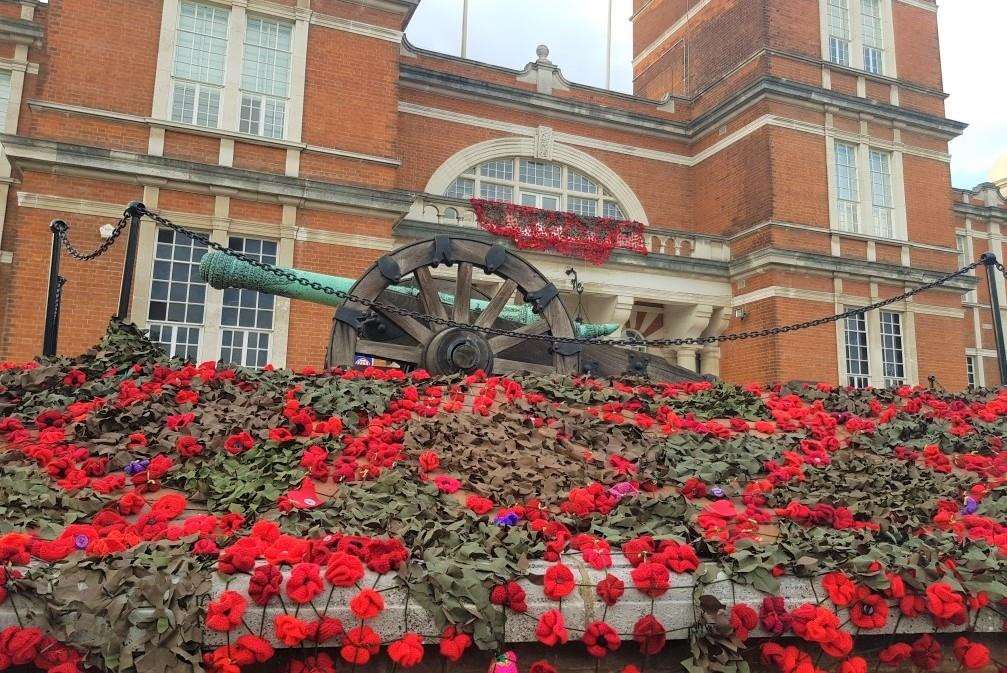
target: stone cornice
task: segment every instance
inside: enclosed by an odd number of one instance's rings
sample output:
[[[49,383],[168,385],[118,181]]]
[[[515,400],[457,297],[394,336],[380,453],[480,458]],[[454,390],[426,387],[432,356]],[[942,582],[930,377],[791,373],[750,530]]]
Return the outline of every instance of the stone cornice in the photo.
[[[972,204],[955,201],[953,207],[954,212],[971,217],[983,219],[994,219],[1007,221],[1007,208],[992,206],[980,206]]]
[[[765,248],[744,255],[730,262],[731,276],[772,267],[781,267],[828,275],[839,274],[890,282],[897,284],[919,285],[929,283],[945,275],[946,271],[907,267],[900,265],[830,256],[830,255],[771,248]],[[964,292],[977,288],[978,282],[974,276],[962,276],[949,281],[943,289],[959,292]]]
[[[233,195],[260,201],[268,199],[278,202],[373,214],[397,218],[407,213],[414,199],[411,193],[399,190],[383,191],[348,185],[318,181],[120,151],[74,145],[4,134],[0,136],[7,157],[15,169],[39,168],[69,174],[118,179],[144,185],[153,184],[165,187],[176,185],[189,191]]]
[[[941,137],[952,138],[962,133],[967,125],[956,121],[883,103],[876,102],[797,82],[769,77],[762,78],[721,105],[701,115],[690,123],[676,122],[600,105],[553,96],[415,66],[403,64],[400,70],[400,83],[409,87],[441,92],[466,98],[584,121],[681,139],[695,139],[703,133],[722,124],[741,109],[765,98],[791,102],[812,103],[826,109],[851,112],[877,118],[890,119],[899,126],[920,129]],[[648,101],[656,107],[659,103]]]
[[[400,81],[403,85],[418,89],[439,91],[487,102],[551,113],[556,115],[590,120],[595,123],[606,123],[648,132],[684,137],[685,125],[681,123],[621,110],[611,107],[539,93],[516,87],[512,87],[403,63],[400,67]],[[656,102],[642,99],[640,101],[658,106]],[[516,76],[521,71],[514,71]]]
[[[32,21],[23,19],[13,19],[4,17],[0,17],[0,41],[8,41],[19,44],[38,47],[42,45],[44,33],[41,25]]]

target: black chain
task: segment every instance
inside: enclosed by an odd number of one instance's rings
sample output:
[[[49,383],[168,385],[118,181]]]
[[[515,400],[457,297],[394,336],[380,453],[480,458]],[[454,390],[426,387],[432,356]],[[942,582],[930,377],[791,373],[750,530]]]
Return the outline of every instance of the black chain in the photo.
[[[643,346],[656,347],[704,345],[777,335],[821,326],[891,305],[943,285],[956,278],[964,276],[985,262],[978,261],[898,296],[876,302],[866,306],[851,309],[839,314],[785,326],[732,334],[706,337],[646,340],[640,339],[617,339],[561,337],[548,334],[528,334],[517,331],[459,323],[446,318],[427,315],[422,312],[353,295],[298,276],[286,270],[244,255],[211,240],[205,235],[186,229],[145,208],[140,214],[148,216],[156,223],[183,234],[215,250],[234,257],[283,279],[368,308],[383,313],[390,312],[443,326],[477,332],[491,336],[515,337],[520,339],[563,344],[584,344],[618,346]],[[998,268],[1003,270],[1004,266],[998,263]]]
[[[57,275],[56,280],[56,285],[53,306],[53,310],[52,315],[59,319],[63,288],[67,281],[65,277]]]
[[[60,219],[52,223],[52,229],[66,251],[72,257],[81,261],[89,261],[99,257],[106,253],[115,242],[125,227],[130,218],[123,216],[118,222],[109,238],[102,242],[95,250],[90,253],[82,253],[69,241],[68,232],[68,224]]]

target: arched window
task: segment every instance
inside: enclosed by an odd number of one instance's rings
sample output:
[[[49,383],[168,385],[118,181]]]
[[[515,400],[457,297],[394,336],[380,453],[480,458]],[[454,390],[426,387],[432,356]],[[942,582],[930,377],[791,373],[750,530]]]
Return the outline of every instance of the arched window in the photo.
[[[625,210],[610,192],[596,180],[564,164],[518,157],[488,160],[470,168],[452,181],[444,192],[444,196],[467,199],[477,197],[482,199],[515,203],[547,210],[572,212],[581,215],[626,219]]]

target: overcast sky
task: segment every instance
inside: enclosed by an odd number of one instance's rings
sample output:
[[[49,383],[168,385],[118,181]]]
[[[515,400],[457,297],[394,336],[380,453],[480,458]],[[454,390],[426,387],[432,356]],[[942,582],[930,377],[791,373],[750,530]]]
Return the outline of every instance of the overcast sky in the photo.
[[[1007,50],[1003,49],[1007,34],[1007,0],[941,0],[939,17],[943,55],[945,89],[951,96],[948,102],[948,116],[971,125],[964,135],[951,144],[954,186],[970,188],[986,180],[995,158],[1007,152]],[[607,0],[470,0],[468,57],[517,69],[534,59],[536,45],[547,44],[552,58],[570,81],[598,86],[605,85],[605,30],[607,15]],[[422,0],[406,34],[411,42],[420,47],[453,54],[459,54],[462,0]],[[631,60],[632,56],[631,0],[614,0],[612,89],[632,92]]]

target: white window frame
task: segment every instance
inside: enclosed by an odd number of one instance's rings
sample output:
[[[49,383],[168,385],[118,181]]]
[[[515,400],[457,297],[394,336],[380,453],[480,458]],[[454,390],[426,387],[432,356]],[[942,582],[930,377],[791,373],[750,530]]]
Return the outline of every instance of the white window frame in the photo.
[[[890,311],[879,311],[879,320],[882,374],[885,388],[897,387],[905,384],[907,380],[907,371],[904,324],[902,313]]]
[[[153,261],[150,272],[147,309],[143,316],[152,339],[168,347],[168,355],[193,358],[200,357],[206,333],[209,286],[205,283],[192,281],[192,274],[195,268],[190,255],[188,259],[176,259],[177,240],[182,235],[164,227],[156,229],[152,255]],[[176,279],[173,272],[176,263],[185,264],[189,267],[185,279]],[[154,270],[158,264],[166,264],[168,268],[168,278],[157,278]],[[202,301],[191,300],[191,291],[202,286]],[[184,314],[181,318],[171,317],[170,309],[181,306]],[[164,316],[152,316],[156,304],[164,304]],[[155,286],[164,283],[165,290],[163,301],[155,292]],[[189,309],[199,306],[198,320],[189,314]],[[205,246],[197,246],[192,243],[187,246],[190,253],[198,247],[206,251]],[[188,336],[191,330],[196,330],[197,337],[194,344]],[[186,297],[173,297],[175,289],[181,289]],[[161,234],[171,235],[171,242],[161,241]],[[183,329],[188,337],[184,341],[179,341],[179,334]],[[162,245],[166,248],[168,255],[162,255]],[[164,339],[164,331],[168,331],[171,337]],[[178,352],[182,343],[184,352]]]
[[[871,386],[871,340],[869,324],[867,317],[864,313],[858,313],[844,319],[841,325],[843,352],[841,367],[843,374],[843,385],[859,388],[865,388]],[[858,344],[851,346],[850,339],[851,334],[863,334],[863,344]],[[864,357],[851,358],[851,348],[855,348],[861,351],[855,355]],[[856,367],[851,366],[854,362],[858,363]]]
[[[132,306],[132,313],[145,328],[166,327],[172,330],[172,344],[177,340],[178,327],[200,330],[195,354],[190,352],[185,354],[197,362],[208,360],[220,361],[225,330],[235,330],[243,332],[268,333],[269,343],[267,362],[282,368],[286,363],[287,333],[289,322],[289,300],[279,297],[274,298],[270,330],[223,325],[224,292],[205,285],[202,322],[183,322],[165,319],[161,320],[150,318],[153,285],[155,281],[153,264],[157,256],[158,234],[160,230],[152,223],[145,223],[140,236],[141,240],[137,263],[138,269],[138,283]],[[212,240],[226,246],[230,238],[257,239],[276,243],[276,261],[279,266],[290,266],[293,262],[293,248],[292,241],[276,238],[264,233],[235,233],[230,236],[222,230],[215,230],[211,236]],[[200,225],[185,221],[179,223],[193,230],[207,233]],[[247,343],[241,348],[244,356]]]
[[[245,3],[228,0],[192,0],[201,4],[215,6],[229,11],[224,83],[221,90],[217,127],[199,127],[203,133],[211,134],[215,131],[223,136],[229,147],[234,147],[228,136],[246,136],[267,144],[272,141],[282,146],[301,142],[305,78],[310,12],[271,3],[255,3],[249,10]],[[248,18],[261,18],[268,20],[284,22],[293,26],[291,42],[290,77],[286,102],[282,138],[240,132],[242,99],[243,95],[242,77]],[[151,130],[149,153],[160,156],[163,152],[164,128],[191,128],[192,124],[172,120],[173,95],[175,82],[179,80],[173,76],[181,0],[162,0],[163,4],[157,66],[152,107],[152,118],[156,121]],[[233,152],[227,150],[222,142],[219,163],[229,166]]]
[[[829,187],[830,228],[835,231],[888,241],[908,241],[907,220],[902,152],[871,144],[868,137],[837,133],[831,128],[826,137],[827,171]],[[848,165],[851,151],[856,170]]]
[[[178,8],[174,33],[174,44],[171,61],[171,92],[169,108],[169,118],[176,122],[213,129],[219,128],[221,118],[221,112],[228,72],[229,31],[231,12],[229,8],[199,0],[178,0]],[[223,53],[219,54],[221,58],[220,81],[187,76],[177,71],[180,48],[179,37],[183,32],[182,22],[184,18],[182,8],[186,6],[207,9],[214,14],[212,19],[216,19],[216,12],[224,13],[223,36],[210,36],[211,41],[223,41]],[[178,119],[175,114],[176,107],[180,105],[185,109],[184,103],[178,99],[181,90],[191,91],[192,97],[191,113]],[[208,118],[205,123],[200,123],[201,114],[200,101],[216,98],[212,123]],[[198,37],[205,39],[205,35],[198,34]]]
[[[242,65],[238,127],[238,131],[267,138],[282,139],[286,137],[293,57],[295,23],[274,18],[255,15],[246,17],[245,33],[242,45]],[[258,49],[269,50],[287,54],[288,60],[286,81],[282,83],[282,90],[266,92],[249,85],[246,80],[250,49]],[[272,47],[248,43],[251,22],[276,25],[277,35],[285,29],[289,29],[289,41],[290,51],[285,51]],[[274,120],[272,126],[274,133],[267,133],[266,120],[271,107]],[[258,120],[254,120],[245,113],[252,110],[257,104],[259,112]],[[282,118],[278,124],[275,120],[277,108]],[[242,127],[247,123],[247,128]]]
[[[967,384],[969,388],[975,388],[980,386],[979,381],[979,369],[981,365],[981,361],[978,356],[966,354],[966,364]]]
[[[956,248],[958,252],[958,265],[960,269],[971,263],[975,257],[974,252],[974,240],[971,229],[967,227],[966,229],[960,229],[956,230]],[[963,299],[963,303],[973,305],[978,304],[978,290],[974,289],[966,292]],[[974,269],[967,274],[974,277],[977,275]]]
[[[822,60],[830,64],[862,71],[868,75],[897,78],[892,0],[824,0],[819,0],[822,52]],[[881,25],[880,35],[866,24],[872,15],[867,13],[875,1],[880,14],[876,17]],[[835,18],[846,7],[846,25],[849,29],[844,32],[841,27],[843,23]],[[844,43],[844,48],[839,48],[838,43]]]
[[[225,361],[229,364],[238,364],[242,366],[259,368],[271,362],[275,340],[274,335],[277,318],[277,297],[272,298],[270,307],[262,307],[263,300],[267,295],[249,289],[232,290],[238,292],[239,303],[243,297],[250,296],[257,302],[255,307],[229,306],[225,295],[230,291],[224,289],[221,294],[220,332],[217,353],[222,362],[226,342],[229,336],[232,341],[227,348],[240,350],[240,362]],[[254,259],[275,265],[278,261],[279,249],[279,242],[271,239],[258,236],[240,235],[229,235],[228,247],[235,249],[236,238],[241,240],[240,252]],[[249,337],[253,335],[260,339],[264,336],[267,340],[265,359],[262,363],[248,364],[247,357],[250,350]],[[270,255],[260,249],[259,254],[247,249],[247,243],[251,240],[272,244],[273,251]],[[240,313],[251,309],[257,322],[252,326],[240,324]],[[263,327],[257,323],[261,312],[267,312],[269,316],[269,327]],[[237,324],[227,324],[227,310],[236,310]],[[241,346],[235,346],[233,340],[238,333],[242,335]]]
[[[470,192],[477,198],[494,200],[501,190],[509,190],[509,199],[495,199],[523,205],[525,195],[534,197],[537,204],[541,205],[543,197],[556,199],[559,205],[554,210],[571,213],[571,203],[595,202],[595,217],[603,217],[607,208],[617,207],[625,219],[626,209],[598,179],[566,164],[524,157],[504,157],[485,161],[468,169],[449,183],[444,192],[445,196],[456,198],[472,198],[466,195]],[[541,164],[549,165],[549,174],[559,173],[559,187],[554,179],[537,179],[545,174]],[[523,181],[522,176],[535,178],[537,180]]]

